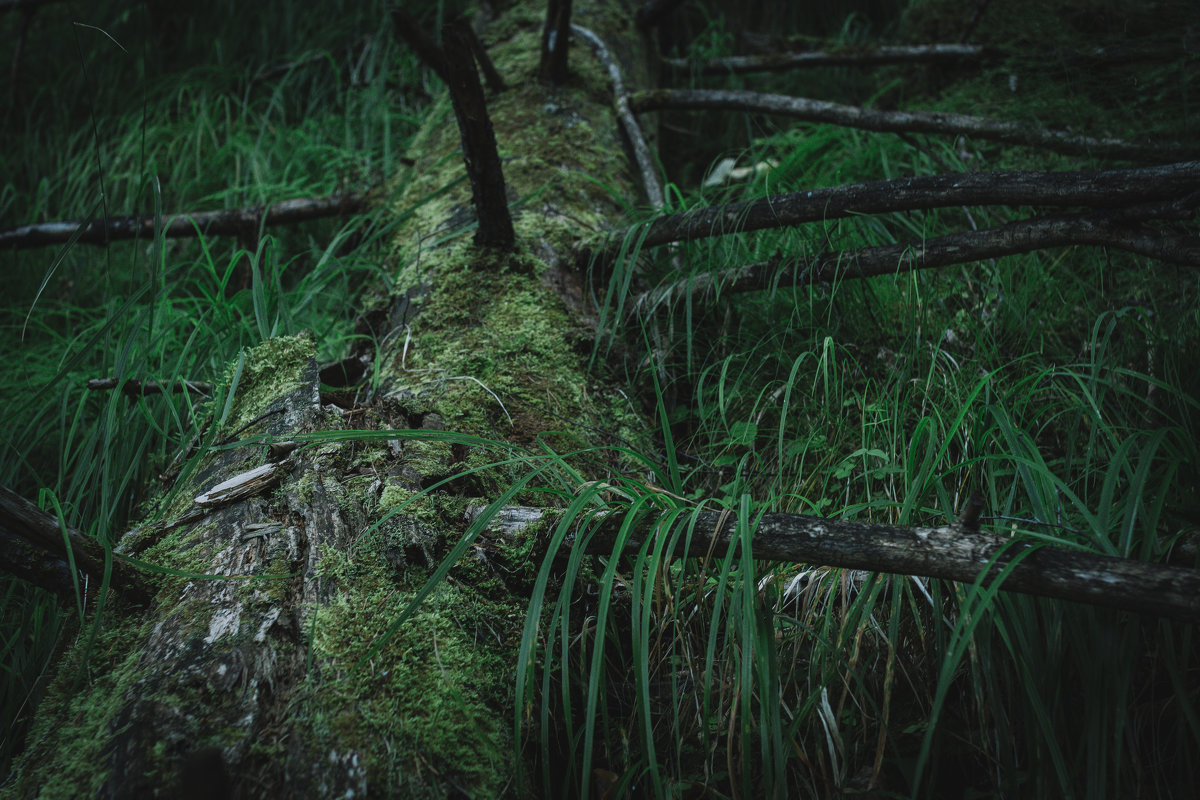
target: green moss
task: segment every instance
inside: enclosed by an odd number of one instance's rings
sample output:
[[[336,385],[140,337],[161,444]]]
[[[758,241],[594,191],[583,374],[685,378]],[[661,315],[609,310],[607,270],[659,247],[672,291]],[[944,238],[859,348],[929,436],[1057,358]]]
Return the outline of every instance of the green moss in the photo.
[[[296,389],[300,384],[300,378],[309,362],[315,355],[315,343],[311,332],[305,331],[298,334],[268,340],[246,352],[238,382],[236,398],[224,425],[227,430],[237,430],[262,414],[270,403]],[[237,371],[237,360],[226,367],[221,385],[230,386]]]
[[[83,648],[75,648],[65,658],[43,700],[37,721],[28,738],[30,749],[21,765],[36,769],[37,775],[55,777],[36,787],[36,794],[19,780],[11,784],[5,796],[36,796],[45,800],[95,796],[109,775],[96,767],[105,762],[105,748],[112,733],[110,724],[125,703],[125,694],[141,674],[138,663],[141,653],[133,644],[149,633],[148,626],[132,621],[108,626],[100,631],[89,654],[86,666],[82,663]],[[74,684],[82,669],[88,676],[82,691]]]
[[[506,722],[510,714],[512,618],[520,619],[520,608],[482,600],[476,593],[445,583],[358,672],[350,672],[379,639],[382,620],[394,619],[414,596],[412,590],[397,588],[390,573],[375,553],[367,553],[353,564],[341,560],[339,569],[354,588],[318,610],[312,649],[322,665],[322,680],[311,685],[319,709],[312,727],[317,746],[356,748],[365,758],[374,789],[384,795],[414,797],[442,796],[431,774],[476,796],[497,797],[517,769]],[[503,627],[507,642],[498,648],[491,633]]]

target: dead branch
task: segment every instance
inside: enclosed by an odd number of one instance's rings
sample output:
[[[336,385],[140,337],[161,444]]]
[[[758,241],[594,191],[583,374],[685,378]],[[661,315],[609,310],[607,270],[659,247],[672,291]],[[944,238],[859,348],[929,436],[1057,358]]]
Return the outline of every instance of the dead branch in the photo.
[[[85,573],[98,585],[104,579],[106,556],[99,543],[70,528],[64,534],[55,515],[43,511],[6,487],[0,485],[0,550],[5,556],[4,568],[11,574],[65,597],[73,597],[75,590],[70,564]],[[111,587],[133,601],[143,604],[147,602],[150,595],[148,588],[137,571],[121,560],[110,558]]]
[[[635,93],[631,98],[631,108],[636,112],[670,109],[706,109],[778,114],[803,120],[882,132],[912,132],[974,137],[1025,146],[1039,147],[1068,154],[1146,161],[1182,160],[1200,156],[1200,148],[1174,143],[1151,143],[1109,138],[1098,138],[1018,123],[942,112],[922,112],[884,111],[805,98],[740,91],[703,90],[653,90]]]
[[[964,521],[936,528],[833,519],[786,513],[766,513],[750,524],[749,554],[742,550],[736,515],[712,511],[681,518],[691,531],[668,558],[702,557],[707,553],[772,561],[793,562],[949,580],[990,586],[1002,572],[1011,567],[999,588],[1010,591],[1192,621],[1200,620],[1200,574],[1198,570],[1077,551],[981,532],[972,520],[980,509],[970,501],[963,514]],[[617,548],[625,521],[620,513],[595,517],[573,534],[589,554],[612,555]],[[513,506],[504,508],[488,526],[487,532],[509,535],[541,520],[548,512],[536,507]],[[626,553],[636,552],[649,538],[666,535],[652,515],[636,525],[619,549]]]
[[[579,25],[571,25],[572,31],[588,41],[596,55],[608,72],[613,91],[615,108],[622,126],[629,140],[640,171],[648,200],[654,208],[661,208],[664,204],[664,193],[653,158],[639,124],[629,108],[629,96],[625,89],[619,67],[600,37],[592,31]]]
[[[471,45],[472,35],[464,31],[468,23],[461,19],[443,27],[443,44],[446,56],[447,83],[460,131],[464,158],[471,184],[478,225],[474,240],[477,245],[509,250],[513,247],[515,236],[507,200],[504,178],[493,129],[476,68]]]
[[[978,61],[998,56],[1000,51],[977,45],[955,44],[929,44],[904,46],[884,46],[873,48],[851,48],[836,50],[792,52],[724,57],[695,62],[682,58],[666,58],[663,63],[675,69],[692,70],[701,75],[719,75],[785,71],[797,69],[843,66],[863,67],[911,63]]]
[[[1200,238],[1175,235],[1138,226],[1139,221],[1165,218],[1177,219],[1183,205],[1179,202],[1120,210],[1067,216],[1030,218],[987,229],[950,234],[919,241],[823,253],[811,258],[788,259],[778,258],[712,273],[705,273],[641,294],[633,307],[643,314],[663,303],[677,301],[688,295],[698,298],[823,283],[941,267],[1045,249],[1080,245],[1116,248],[1159,260],[1200,268]],[[1181,212],[1194,215],[1198,198],[1193,196],[1191,210]]]
[[[968,526],[916,527],[823,518],[796,514],[764,514],[754,527],[749,550],[755,559],[794,562],[944,579],[965,583],[993,583],[1001,571],[1012,568],[1000,586],[1004,590],[1186,620],[1200,622],[1200,571],[1059,548],[975,531]],[[724,555],[738,539],[736,515],[700,511],[692,533],[689,554],[696,557],[710,551]],[[590,553],[612,554],[623,522],[617,514],[602,520],[584,546]],[[640,529],[648,532],[624,543],[624,551],[636,550],[653,529],[652,520]]]
[[[165,222],[160,230],[156,230],[154,215],[113,217],[88,221],[74,220],[23,226],[0,231],[0,247],[17,249],[66,243],[74,238],[79,243],[104,245],[112,241],[135,239],[151,240],[156,234],[168,238],[185,238],[197,236],[238,235],[249,229],[257,231],[260,225],[293,224],[320,218],[353,214],[364,208],[365,194],[349,193],[320,198],[304,198],[278,202],[268,205],[218,211],[184,213],[171,218],[164,217]]]
[[[663,216],[643,224],[649,228],[641,238],[642,225],[619,230],[608,238],[605,248],[596,254],[603,260],[612,258],[624,240],[640,240],[642,248],[695,239],[788,226],[858,215],[969,205],[1083,206],[1097,208],[1112,208],[1147,202],[1174,201],[1200,190],[1200,160],[1152,167],[1103,171],[1050,172],[1046,171],[1002,171],[987,173],[958,173],[867,182],[771,196],[754,200],[709,207]]]

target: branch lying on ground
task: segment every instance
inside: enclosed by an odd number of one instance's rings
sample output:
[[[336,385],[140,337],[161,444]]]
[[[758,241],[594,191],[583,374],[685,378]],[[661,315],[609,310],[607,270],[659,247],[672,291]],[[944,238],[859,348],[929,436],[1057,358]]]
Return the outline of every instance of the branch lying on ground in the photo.
[[[752,527],[750,546],[754,559],[803,563],[943,579],[971,584],[986,575],[985,586],[995,581],[998,574],[1011,567],[1000,588],[1010,591],[1192,621],[1200,620],[1200,571],[1059,548],[980,532],[966,523],[930,528],[831,519],[795,514],[765,514]],[[739,538],[737,516],[714,512],[697,512],[687,555],[698,557],[709,551],[722,557]],[[618,513],[599,521],[584,546],[588,553],[613,554],[625,520]],[[541,518],[541,509],[516,507],[504,510],[491,528],[518,527]],[[624,544],[624,552],[636,552],[648,535],[665,535],[654,530],[654,519],[647,519]]]
[[[885,111],[804,98],[739,91],[703,90],[653,90],[634,93],[629,103],[635,112],[670,109],[707,109],[779,114],[804,120],[883,132],[912,132],[969,136],[1019,145],[1039,147],[1062,153],[1133,160],[1158,161],[1197,158],[1200,148],[1174,143],[1149,143],[1107,138],[1102,139],[1017,123],[950,113]]]
[[[977,45],[957,44],[930,44],[906,46],[882,46],[876,48],[794,52],[724,57],[695,62],[682,58],[663,58],[663,63],[675,69],[686,70],[694,69],[701,75],[715,75],[738,74],[836,66],[873,66],[906,63],[925,63],[943,61],[977,61],[997,56],[1000,50]]]
[[[72,529],[66,529],[65,538],[55,516],[40,509],[5,487],[0,486],[0,551],[5,554],[5,571],[64,597],[73,597],[75,590],[75,582],[71,572],[71,562],[99,586],[105,575],[105,553],[100,544]],[[151,594],[137,570],[114,558],[111,562],[111,587],[135,602],[146,604]]]
[[[365,195],[361,193],[349,193],[320,198],[307,198],[284,201],[268,205],[218,211],[181,214],[167,220],[162,229],[156,232],[154,215],[116,217],[88,221],[76,220],[24,226],[0,231],[0,248],[25,248],[65,243],[74,239],[80,243],[103,245],[111,241],[134,239],[152,239],[156,233],[168,238],[185,238],[200,235],[238,235],[248,230],[257,231],[260,225],[291,224],[326,217],[352,214],[364,209]]]
[[[1200,238],[1175,235],[1134,226],[1149,219],[1178,218],[1177,212],[1194,215],[1198,198],[1194,197],[1189,211],[1183,201],[1103,212],[1067,216],[1030,218],[983,230],[961,232],[908,243],[827,252],[811,258],[793,259],[779,258],[713,273],[704,273],[640,295],[632,307],[643,314],[666,301],[673,302],[689,295],[697,298],[859,278],[928,269],[1051,248],[1079,245],[1111,247],[1164,261],[1200,268]]]
[[[958,173],[867,182],[770,196],[754,200],[701,208],[665,216],[612,233],[595,255],[603,261],[615,256],[624,241],[638,241],[641,247],[653,247],[675,242],[789,226],[856,215],[968,205],[1080,206],[1106,209],[1153,201],[1174,201],[1200,190],[1200,160],[1145,168],[1102,171],[1055,172],[1031,171],[1003,171],[987,173]]]

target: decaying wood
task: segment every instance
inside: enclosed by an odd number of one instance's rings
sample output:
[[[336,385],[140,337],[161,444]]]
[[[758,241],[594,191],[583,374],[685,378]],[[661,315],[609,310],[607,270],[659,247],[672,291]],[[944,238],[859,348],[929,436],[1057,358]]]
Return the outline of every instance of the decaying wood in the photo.
[[[1018,123],[943,112],[886,111],[799,97],[741,91],[664,89],[638,92],[631,96],[631,106],[634,111],[705,109],[777,114],[812,122],[825,123],[873,131],[939,134],[971,137],[1045,149],[1068,154],[1140,161],[1170,161],[1196,158],[1200,153],[1196,146],[1176,143],[1158,143],[1094,137]]]
[[[103,245],[113,241],[135,239],[151,240],[156,234],[168,238],[188,238],[197,236],[241,235],[248,231],[257,232],[260,226],[291,224],[327,217],[349,215],[364,209],[365,195],[361,193],[346,193],[320,198],[306,198],[283,201],[266,205],[216,211],[186,213],[162,218],[163,226],[157,230],[154,215],[112,217],[103,219],[65,221],[23,226],[0,231],[0,248],[18,249],[74,242],[95,245]]]
[[[601,258],[610,258],[626,237],[637,236],[643,248],[733,233],[791,226],[856,215],[969,205],[1081,206],[1093,208],[1111,208],[1155,201],[1174,201],[1200,190],[1200,160],[1154,167],[1105,171],[1051,172],[1037,171],[1002,171],[987,173],[959,173],[868,182],[782,194],[754,200],[702,208],[660,217],[649,222],[643,239],[641,226],[624,229],[610,236]]]
[[[221,785],[259,786],[284,774],[295,796],[363,796],[367,777],[351,749],[344,753],[312,753],[283,706],[307,673],[305,651],[294,644],[305,639],[304,612],[322,602],[320,582],[311,575],[322,551],[347,548],[350,533],[335,499],[327,493],[320,474],[328,465],[319,453],[293,454],[287,475],[310,482],[304,493],[277,498],[245,495],[185,516],[177,531],[200,558],[205,576],[183,581],[176,597],[153,606],[147,636],[137,643],[139,678],[119,699],[100,771],[108,774],[99,794],[108,797],[183,796],[185,788],[197,796],[213,797]],[[264,400],[275,413],[260,415],[262,436],[284,443],[296,430],[310,430],[320,417],[318,367],[313,359],[279,366],[284,376],[295,378],[291,391]],[[247,447],[214,453],[194,480],[199,485],[245,483],[235,477],[264,456],[261,448]],[[176,765],[178,776],[160,773],[162,763]],[[244,591],[247,579],[254,579],[258,590]]]
[[[110,571],[110,587],[127,599],[140,604],[146,603],[150,596],[147,585],[136,569],[119,559],[107,558],[101,544],[71,528],[62,531],[56,516],[40,509],[6,487],[0,486],[0,548],[6,557],[4,567],[7,572],[67,598],[74,597],[75,583],[71,574],[71,566],[89,576],[93,588],[99,587],[104,579],[107,561]]]
[[[625,88],[619,67],[602,40],[592,30],[573,24],[572,31],[587,41],[609,74],[613,92],[615,109],[623,129],[629,141],[640,172],[648,201],[655,208],[662,208],[665,201],[661,182],[658,175],[657,167],[639,123],[629,108],[629,96]]]

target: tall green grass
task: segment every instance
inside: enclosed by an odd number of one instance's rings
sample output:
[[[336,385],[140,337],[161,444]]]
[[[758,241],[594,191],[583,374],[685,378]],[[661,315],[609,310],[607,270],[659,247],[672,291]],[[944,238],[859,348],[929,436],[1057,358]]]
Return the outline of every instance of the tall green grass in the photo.
[[[650,414],[642,437],[619,448],[628,470],[601,483],[579,470],[580,453],[508,453],[498,466],[525,469],[473,524],[415,602],[430,594],[503,504],[532,489],[561,512],[535,577],[520,648],[514,724],[545,796],[731,797],[837,795],[875,788],[898,797],[1007,792],[1011,796],[1194,795],[1200,728],[1196,639],[1188,626],[1002,593],[994,580],[974,586],[753,559],[753,529],[760,513],[787,511],[915,524],[949,520],[974,490],[986,497],[985,528],[1024,541],[1158,561],[1197,518],[1197,379],[1187,360],[1200,346],[1197,276],[1121,255],[1067,249],[891,278],[672,300],[631,317],[635,289],[687,281],[718,266],[899,241],[1016,218],[1015,210],[953,210],[857,219],[682,245],[667,255],[641,252],[633,239],[605,294],[600,354],[635,387]],[[92,28],[42,28],[41,33],[76,43],[76,62],[31,49],[20,104],[6,109],[7,181],[0,214],[16,223],[89,215],[225,208],[378,183],[416,126],[429,76],[384,36],[385,4],[244,9],[223,1],[204,20],[177,29],[115,4],[97,4]],[[85,377],[212,380],[241,347],[309,326],[330,358],[346,349],[359,283],[374,276],[369,241],[347,253],[356,226],[330,222],[269,233],[251,248],[228,240],[149,241],[5,255],[15,303],[2,313],[0,480],[30,495],[51,487],[69,522],[111,542],[159,472],[204,421],[203,397],[88,395]],[[694,171],[673,170],[672,210],[864,179],[1043,162],[1025,152],[963,149],[950,143],[732,117],[711,128]],[[8,582],[3,607],[4,723],[22,720],[69,618],[48,599]],[[1074,110],[1041,87],[1027,105],[999,70],[920,99],[960,106],[986,95],[991,114],[1021,118]],[[694,545],[697,509],[725,510],[737,526],[742,556]],[[777,164],[746,184],[696,187],[712,156]],[[584,552],[595,511],[615,516],[637,552],[595,557]],[[904,93],[892,82],[838,72],[834,99],[867,101]],[[1155,110],[1152,131],[1188,130],[1192,113]],[[715,17],[695,55],[717,55],[730,46]],[[1166,66],[1152,74],[1156,98],[1178,101]],[[68,79],[84,103],[51,103]],[[845,25],[843,43],[867,43],[865,27]],[[1125,103],[1117,128],[1147,109]]]
[[[207,5],[201,21],[163,3],[131,7],[103,1],[83,8],[50,4],[35,17],[19,65],[20,82],[4,100],[4,191],[0,193],[0,218],[12,225],[109,215],[154,214],[160,225],[174,215],[373,188],[382,200],[428,97],[429,75],[390,37],[386,3],[263,6]],[[370,216],[259,231],[253,238],[150,239],[95,247],[76,244],[4,254],[9,301],[0,312],[0,482],[33,499],[45,488],[61,503],[65,522],[111,545],[179,450],[194,438],[209,414],[206,396],[187,393],[128,397],[120,392],[88,392],[87,378],[212,382],[241,349],[271,337],[311,328],[326,359],[343,356],[352,342],[356,303],[368,280],[378,277],[379,244],[392,224]],[[47,659],[66,630],[55,600],[7,582],[3,603],[5,674],[0,724],[6,731],[0,763],[6,763],[35,704]]]

